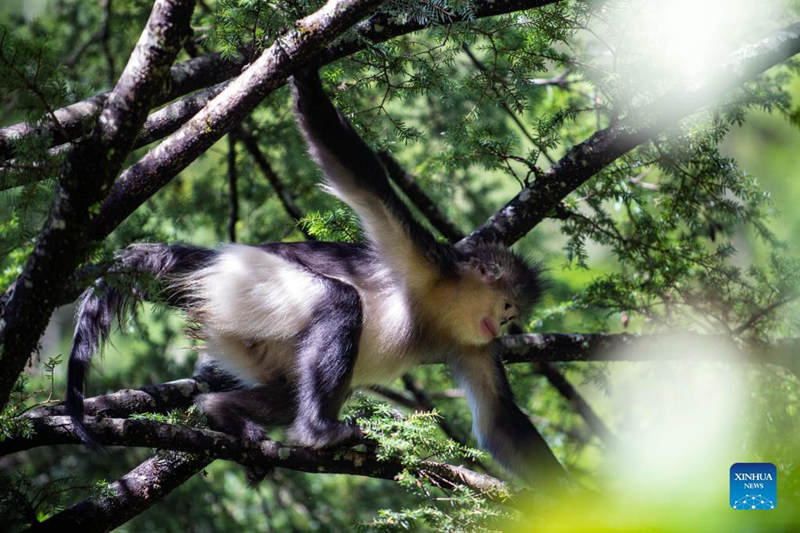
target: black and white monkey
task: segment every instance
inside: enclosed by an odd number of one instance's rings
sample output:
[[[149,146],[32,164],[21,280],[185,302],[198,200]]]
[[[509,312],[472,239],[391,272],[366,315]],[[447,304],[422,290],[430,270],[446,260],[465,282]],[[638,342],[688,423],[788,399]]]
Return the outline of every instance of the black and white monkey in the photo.
[[[390,381],[423,361],[446,362],[467,395],[477,439],[505,467],[528,481],[558,473],[562,468],[525,414],[516,406],[501,362],[491,344],[503,326],[528,310],[541,294],[537,271],[501,245],[477,245],[467,252],[440,242],[416,220],[391,188],[380,161],[326,97],[316,71],[292,79],[297,122],[325,179],[325,190],[347,203],[359,216],[367,238],[367,244],[323,242],[272,243],[256,246],[232,244],[213,250],[183,245],[134,244],[117,255],[119,271],[146,275],[161,279],[168,302],[184,310],[207,352],[244,383],[244,388],[201,395],[197,401],[212,427],[253,440],[263,439],[262,425],[289,424],[291,437],[303,446],[324,447],[350,442],[362,434],[357,427],[338,421],[339,410],[353,387]],[[89,362],[128,299],[138,297],[99,281],[83,295],[69,361],[67,406],[84,441],[92,438],[83,422],[83,386]]]

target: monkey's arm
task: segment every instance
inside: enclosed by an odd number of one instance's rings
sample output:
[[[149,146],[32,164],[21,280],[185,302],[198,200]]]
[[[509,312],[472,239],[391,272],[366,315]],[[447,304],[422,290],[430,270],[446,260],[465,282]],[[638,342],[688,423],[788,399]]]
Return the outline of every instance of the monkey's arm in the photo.
[[[480,446],[489,450],[495,459],[510,471],[532,485],[548,484],[560,480],[566,473],[541,435],[515,403],[503,365],[498,356],[487,353],[474,353],[464,356],[455,356],[448,361],[452,374],[464,389],[473,417],[473,429]]]
[[[309,146],[310,153],[323,171],[327,184],[327,190],[347,203],[360,217],[368,239],[406,280],[422,288],[435,279],[439,272],[448,272],[455,268],[451,249],[437,242],[433,235],[415,220],[406,206],[392,190],[383,167],[376,155],[357,134],[347,120],[333,105],[324,92],[317,71],[294,75],[293,84],[296,117],[301,131]]]

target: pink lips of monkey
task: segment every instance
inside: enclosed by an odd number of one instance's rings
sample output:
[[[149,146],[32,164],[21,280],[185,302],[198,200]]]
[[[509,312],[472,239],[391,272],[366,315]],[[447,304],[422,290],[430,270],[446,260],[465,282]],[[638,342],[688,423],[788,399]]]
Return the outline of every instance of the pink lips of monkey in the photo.
[[[498,332],[495,324],[493,320],[488,317],[483,317],[480,322],[480,327],[481,333],[485,335],[490,338],[496,337]]]

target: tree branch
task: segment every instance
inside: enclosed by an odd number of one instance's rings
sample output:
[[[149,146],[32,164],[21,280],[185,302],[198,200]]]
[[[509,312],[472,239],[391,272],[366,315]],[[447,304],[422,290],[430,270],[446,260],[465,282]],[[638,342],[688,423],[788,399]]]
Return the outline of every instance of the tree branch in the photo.
[[[338,473],[392,479],[407,467],[395,460],[380,461],[372,451],[358,451],[352,448],[319,450],[285,445],[277,441],[267,440],[249,446],[231,435],[214,431],[143,420],[86,417],[86,425],[101,444],[146,447],[200,454],[210,457],[235,461],[243,465],[264,468],[278,467],[313,473]],[[0,456],[40,446],[81,443],[68,416],[54,416],[29,419],[32,427],[22,435],[13,436],[0,443]],[[417,468],[422,474],[429,473],[449,484],[464,486],[479,492],[495,493],[506,490],[505,484],[496,478],[461,467],[432,461],[422,461]]]
[[[211,391],[212,387],[204,381],[196,378],[185,378],[169,382],[143,387],[139,389],[124,389],[108,394],[88,398],[84,400],[84,410],[87,415],[110,417],[124,417],[139,413],[165,413],[171,410],[189,407],[197,395]],[[66,405],[62,403],[57,405],[40,407],[27,412],[23,417],[30,418],[67,415]]]
[[[456,242],[463,238],[464,234],[452,223],[416,182],[413,176],[403,169],[390,153],[385,150],[377,154],[387,171],[389,177],[403,192],[416,208],[420,211],[436,230],[451,242]]]
[[[157,0],[144,29],[115,88],[108,97],[91,136],[77,144],[69,156],[48,218],[6,304],[0,311],[0,365],[4,369],[0,376],[0,407],[6,404],[10,390],[35,347],[69,277],[86,257],[89,249],[86,234],[91,212],[105,195],[129,152],[153,102],[169,74],[169,67],[180,49],[182,41],[189,32],[189,21],[194,3],[190,0]]]
[[[485,222],[458,244],[465,249],[480,241],[514,243],[545,217],[569,194],[614,160],[663,131],[694,111],[713,102],[715,97],[755,77],[767,69],[786,60],[800,52],[800,21],[755,44],[744,47],[734,53],[727,62],[692,85],[673,90],[655,102],[636,111],[626,118],[596,133],[568,151],[566,155]]]
[[[368,391],[384,398],[384,399],[396,404],[412,410],[424,410],[417,400],[401,392],[386,386],[376,385],[372,385],[367,388]]]
[[[304,215],[284,186],[280,178],[275,172],[261,151],[255,136],[243,127],[236,128],[235,134],[241,141],[250,154],[253,159],[272,187],[287,214],[297,223],[302,219]],[[314,240],[313,236],[305,230],[302,226],[298,225],[300,230],[308,240]]]
[[[13,157],[13,143],[24,137],[49,135],[52,147],[79,137],[89,132],[102,107],[108,93],[101,93],[85,100],[55,111],[55,116],[68,134],[67,138],[61,135],[53,123],[48,121],[36,124],[20,123],[0,129],[0,160]],[[154,105],[161,105],[189,92],[222,82],[237,74],[245,64],[243,59],[235,60],[222,59],[218,54],[209,54],[175,65],[172,69],[170,87]],[[406,34],[421,30],[429,26],[415,19],[403,21],[397,17],[384,13],[378,13],[356,26],[357,36],[351,39],[342,40],[324,49],[315,59],[315,63],[322,66],[364,49],[370,43],[379,43]],[[559,1],[548,0],[508,1],[504,0],[477,0],[472,3],[472,17],[481,18],[541,7]],[[465,17],[453,16],[438,22],[445,25],[465,21]]]
[[[738,341],[727,335],[707,335],[687,333],[644,335],[623,333],[615,334],[552,333],[548,334],[529,334],[504,336],[497,340],[501,348],[504,361],[508,363],[529,362],[614,361],[722,361],[780,365],[794,371],[800,364],[800,339],[784,339],[772,342]],[[660,350],[654,355],[654,347],[670,346],[670,351]]]
[[[327,48],[318,57],[314,64],[321,66],[361,50],[369,43],[379,43],[395,37],[420,30],[430,25],[414,17],[407,20],[397,16],[393,13],[379,12],[356,26],[357,38],[342,40]],[[468,20],[494,16],[541,7],[558,2],[558,0],[477,0],[470,3],[471,11],[466,15],[440,13],[441,17],[438,23],[443,25],[470,21]]]
[[[792,293],[775,301],[763,308],[756,311],[743,323],[734,329],[733,333],[737,335],[741,335],[767,317],[775,310],[795,300],[800,296],[800,294]]]
[[[168,494],[210,463],[212,459],[206,456],[179,452],[160,452],[145,461],[116,481],[108,486],[101,496],[91,497],[76,504],[31,527],[31,531],[79,531],[83,533],[100,532],[107,532],[123,524],[157,503]]]
[[[225,81],[199,91],[167,105],[148,116],[134,145],[137,148],[159,140],[175,131],[205,106],[211,100],[219,94],[230,82]]]
[[[163,186],[220,138],[231,130],[272,91],[283,84],[294,71],[311,61],[313,55],[324,45],[340,35],[378,5],[378,0],[340,0],[329,2],[318,11],[298,21],[294,29],[281,37],[265,51],[239,76],[184,125],[121,174],[92,224],[91,240],[101,240],[148,198]]]
[[[569,381],[552,363],[546,362],[541,362],[536,365],[537,372],[543,375],[549,382],[584,420],[587,426],[606,444],[615,444],[617,441],[616,436],[610,431],[608,427],[596,413],[585,399]]]
[[[800,365],[800,339],[785,339],[768,343],[738,343],[724,335],[679,334],[670,335],[550,333],[505,336],[496,340],[502,348],[504,362],[509,363],[632,361],[720,361],[772,364],[791,367]],[[172,409],[187,407],[193,403],[195,396],[216,389],[202,379],[186,378],[136,389],[125,389],[109,394],[92,397],[85,400],[85,410],[88,415],[120,417],[135,413],[154,412],[165,413]],[[412,409],[423,407],[418,399],[399,395],[390,389],[374,387],[375,392]],[[26,418],[66,415],[65,405],[38,407],[24,414]],[[661,353],[657,359],[652,355],[652,347],[665,345],[674,346],[667,354],[667,359]],[[688,346],[715,346],[714,350],[686,350],[681,347]]]
[[[228,155],[227,160],[228,168],[229,208],[229,217],[227,229],[230,242],[236,242],[236,225],[239,219],[238,177],[236,165],[236,140],[235,136],[228,134]]]
[[[110,92],[103,92],[55,111],[54,115],[61,127],[47,117],[36,123],[23,122],[0,128],[0,161],[13,157],[13,145],[28,136],[47,136],[50,140],[50,146],[57,146],[88,134],[94,126],[97,118],[102,110]],[[175,65],[170,68],[169,81],[165,89],[152,101],[155,106],[164,104],[187,93],[219,83],[238,73],[245,63],[224,59],[218,54],[207,54]]]
[[[174,132],[201,109],[230,83],[226,81],[196,92],[190,95],[169,104],[149,115],[134,143],[134,148],[139,148],[156,141]],[[39,174],[35,176],[30,176],[31,167],[27,166],[19,167],[16,159],[9,159],[0,163],[0,190],[4,190],[51,178],[55,166],[43,165]],[[47,156],[53,157],[72,148],[72,144],[68,142],[49,149]],[[21,176],[16,176],[14,172],[19,172]]]

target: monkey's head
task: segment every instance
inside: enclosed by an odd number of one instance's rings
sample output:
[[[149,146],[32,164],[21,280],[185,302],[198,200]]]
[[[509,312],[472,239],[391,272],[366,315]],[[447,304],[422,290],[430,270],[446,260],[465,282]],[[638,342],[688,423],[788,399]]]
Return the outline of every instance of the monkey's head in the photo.
[[[491,244],[482,244],[471,247],[468,254],[463,256],[459,262],[459,270],[462,288],[458,297],[458,302],[450,303],[458,308],[462,326],[466,324],[462,336],[463,340],[471,344],[485,344],[502,333],[521,333],[518,319],[527,315],[531,308],[539,300],[542,290],[540,270],[503,246]]]

